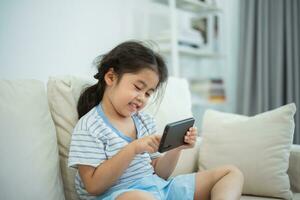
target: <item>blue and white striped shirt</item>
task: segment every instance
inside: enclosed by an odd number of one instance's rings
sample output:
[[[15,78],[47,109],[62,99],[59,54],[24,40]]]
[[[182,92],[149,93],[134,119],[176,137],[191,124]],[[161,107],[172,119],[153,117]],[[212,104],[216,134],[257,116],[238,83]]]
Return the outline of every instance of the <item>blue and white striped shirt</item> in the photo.
[[[101,104],[100,104],[91,110],[79,120],[74,129],[70,146],[68,166],[71,167],[77,168],[77,165],[87,165],[95,167],[99,166],[99,165],[112,157],[133,140],[118,130],[111,124],[101,108]],[[154,170],[151,164],[151,160],[161,156],[158,152],[152,154],[146,153],[136,155],[128,167],[117,181],[109,190],[119,186],[139,179],[146,176],[154,173]],[[139,138],[156,133],[156,126],[154,120],[154,118],[147,114],[141,112],[133,114],[132,116],[137,132],[137,138]],[[93,199],[95,197],[88,194],[80,177],[78,171],[75,178],[75,184],[77,192],[81,199]]]

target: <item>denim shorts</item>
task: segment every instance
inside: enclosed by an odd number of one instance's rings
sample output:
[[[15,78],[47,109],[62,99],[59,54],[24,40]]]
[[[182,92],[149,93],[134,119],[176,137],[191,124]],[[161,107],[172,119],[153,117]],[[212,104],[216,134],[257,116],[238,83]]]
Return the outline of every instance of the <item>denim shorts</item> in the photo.
[[[195,184],[195,173],[190,174],[181,175],[168,179],[170,180],[165,180],[154,174],[147,176],[132,183],[124,187],[113,190],[109,190],[95,199],[99,200],[114,200],[120,195],[126,192],[133,191],[137,190],[151,193],[157,200],[183,200],[181,199],[190,200],[194,200]]]

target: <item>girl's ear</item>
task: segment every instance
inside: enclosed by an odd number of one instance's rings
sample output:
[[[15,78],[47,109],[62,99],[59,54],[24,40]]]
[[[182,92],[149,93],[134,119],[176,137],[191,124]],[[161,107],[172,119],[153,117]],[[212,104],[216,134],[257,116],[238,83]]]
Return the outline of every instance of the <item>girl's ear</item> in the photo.
[[[112,86],[117,79],[117,77],[115,73],[113,68],[110,68],[106,73],[104,77],[104,79],[106,83],[107,86]]]

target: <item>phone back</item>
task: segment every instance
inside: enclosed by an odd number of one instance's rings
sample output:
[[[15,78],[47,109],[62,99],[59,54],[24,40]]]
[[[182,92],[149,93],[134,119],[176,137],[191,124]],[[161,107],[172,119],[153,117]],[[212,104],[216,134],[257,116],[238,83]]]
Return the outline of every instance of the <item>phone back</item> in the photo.
[[[189,129],[189,128],[193,126],[195,119],[193,118],[189,118],[187,119],[171,123],[166,125],[161,141],[158,151],[162,153],[163,152],[167,151],[185,144],[184,139],[185,134]]]

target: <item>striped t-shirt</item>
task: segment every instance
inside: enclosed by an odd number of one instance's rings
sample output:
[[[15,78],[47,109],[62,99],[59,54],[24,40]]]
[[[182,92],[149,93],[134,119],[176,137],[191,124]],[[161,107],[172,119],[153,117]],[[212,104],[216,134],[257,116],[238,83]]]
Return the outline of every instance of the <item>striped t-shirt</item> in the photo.
[[[100,164],[109,159],[119,152],[124,147],[134,140],[121,132],[113,126],[105,115],[100,104],[91,110],[79,120],[74,129],[70,146],[68,166],[76,168],[78,164],[87,165],[95,167],[99,166]],[[151,160],[160,156],[158,152],[152,154],[146,153],[136,155],[128,167],[117,181],[109,190],[114,189],[122,185],[139,179],[146,176],[154,173],[154,170],[151,164]],[[150,115],[140,112],[131,115],[137,131],[137,138],[139,138],[156,133],[156,128],[154,120]],[[76,172],[75,183],[76,189],[81,199],[93,199],[95,197],[88,194],[80,177],[78,171]]]

